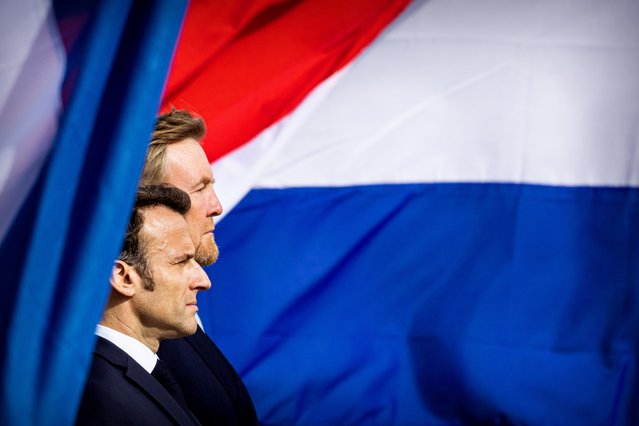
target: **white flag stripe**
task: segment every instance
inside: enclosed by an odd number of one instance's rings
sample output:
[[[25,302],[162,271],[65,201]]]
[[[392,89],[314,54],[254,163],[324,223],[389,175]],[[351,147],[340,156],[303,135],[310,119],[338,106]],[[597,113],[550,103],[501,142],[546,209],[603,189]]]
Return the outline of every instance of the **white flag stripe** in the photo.
[[[556,185],[639,186],[639,138],[636,125],[639,113],[639,3],[619,0],[611,2],[587,1],[516,3],[495,0],[484,2],[435,0],[415,3],[374,42],[337,81],[318,89],[322,96],[311,95],[298,110],[251,142],[260,148],[245,147],[223,158],[213,166],[220,181],[244,181],[243,190],[227,196],[232,205],[250,187],[337,186],[382,183],[437,182],[506,182]]]
[[[315,110],[343,76],[348,68],[336,73],[314,89],[306,98],[303,103],[290,114],[263,131],[251,141],[216,162],[212,165],[216,180],[224,183],[216,187],[216,192],[224,208],[224,213],[215,220],[219,220],[231,210],[253,187],[258,186],[260,180],[264,173],[271,168],[275,160],[276,155],[281,155],[281,151],[297,144],[287,142],[295,135],[296,131],[310,119]]]
[[[0,240],[4,235],[33,184],[47,155],[56,131],[58,115],[60,108],[60,83],[63,76],[66,57],[59,36],[51,4],[47,2],[28,0],[12,0],[4,6],[0,20],[5,45],[0,50],[0,132],[2,136],[0,142]]]

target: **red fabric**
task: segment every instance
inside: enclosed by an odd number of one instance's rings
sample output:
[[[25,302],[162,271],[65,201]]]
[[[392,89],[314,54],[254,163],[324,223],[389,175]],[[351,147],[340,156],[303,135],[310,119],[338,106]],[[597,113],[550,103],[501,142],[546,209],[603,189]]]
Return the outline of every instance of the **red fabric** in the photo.
[[[410,0],[296,0],[214,1],[194,0],[190,4],[165,93],[162,110],[166,111],[172,105],[178,108],[186,108],[202,116],[207,123],[207,136],[203,144],[209,160],[213,161],[253,138],[261,131],[294,109],[314,87],[345,65],[378,35],[380,31],[404,9]]]

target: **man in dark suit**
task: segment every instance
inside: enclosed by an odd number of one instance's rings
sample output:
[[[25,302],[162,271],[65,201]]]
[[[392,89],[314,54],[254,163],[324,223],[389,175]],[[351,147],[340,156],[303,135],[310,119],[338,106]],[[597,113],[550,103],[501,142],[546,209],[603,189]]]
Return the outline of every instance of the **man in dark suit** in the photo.
[[[140,188],[126,234],[123,248],[113,267],[110,279],[111,290],[102,319],[96,330],[98,337],[93,359],[76,421],[80,425],[195,425],[199,424],[188,408],[183,395],[164,363],[156,354],[161,341],[191,335],[197,331],[197,294],[210,288],[210,281],[200,265],[195,260],[195,247],[184,216],[191,205],[187,193],[165,184]]]
[[[148,151],[140,185],[164,183],[173,185],[189,194],[191,202],[191,208],[185,217],[189,226],[192,238],[196,246],[196,259],[203,267],[214,263],[219,255],[213,234],[214,224],[213,218],[222,214],[222,207],[214,191],[214,179],[210,165],[200,143],[205,134],[205,127],[202,120],[183,110],[173,110],[158,118]],[[183,391],[190,409],[203,425],[217,424],[228,425],[257,425],[257,418],[251,397],[238,374],[216,345],[204,332],[200,324],[194,335],[185,338],[163,342],[158,355],[166,362]]]

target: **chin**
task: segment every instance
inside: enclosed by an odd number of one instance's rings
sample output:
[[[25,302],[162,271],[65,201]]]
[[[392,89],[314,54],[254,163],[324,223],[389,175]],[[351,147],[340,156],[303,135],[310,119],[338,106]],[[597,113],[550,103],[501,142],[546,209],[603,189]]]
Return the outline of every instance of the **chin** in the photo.
[[[200,265],[204,266],[208,266],[216,262],[219,254],[218,246],[211,242],[207,244],[203,243],[199,248],[196,254],[196,260]]]
[[[186,324],[178,325],[169,333],[163,336],[162,340],[183,338],[194,334],[197,330],[197,321],[193,318],[191,323]]]
[[[196,320],[193,317],[193,321],[192,324],[191,324],[183,330],[184,332],[183,336],[182,337],[193,335],[197,330],[198,325]]]

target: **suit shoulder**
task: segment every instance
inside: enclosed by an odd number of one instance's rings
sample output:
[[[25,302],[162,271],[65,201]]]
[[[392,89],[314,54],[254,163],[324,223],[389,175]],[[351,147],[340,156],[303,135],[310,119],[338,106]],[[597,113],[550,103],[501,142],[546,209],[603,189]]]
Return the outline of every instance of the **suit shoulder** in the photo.
[[[94,354],[94,358],[83,393],[75,425],[131,425],[154,424],[173,424],[146,392],[127,379],[123,368],[111,363],[106,359]]]

